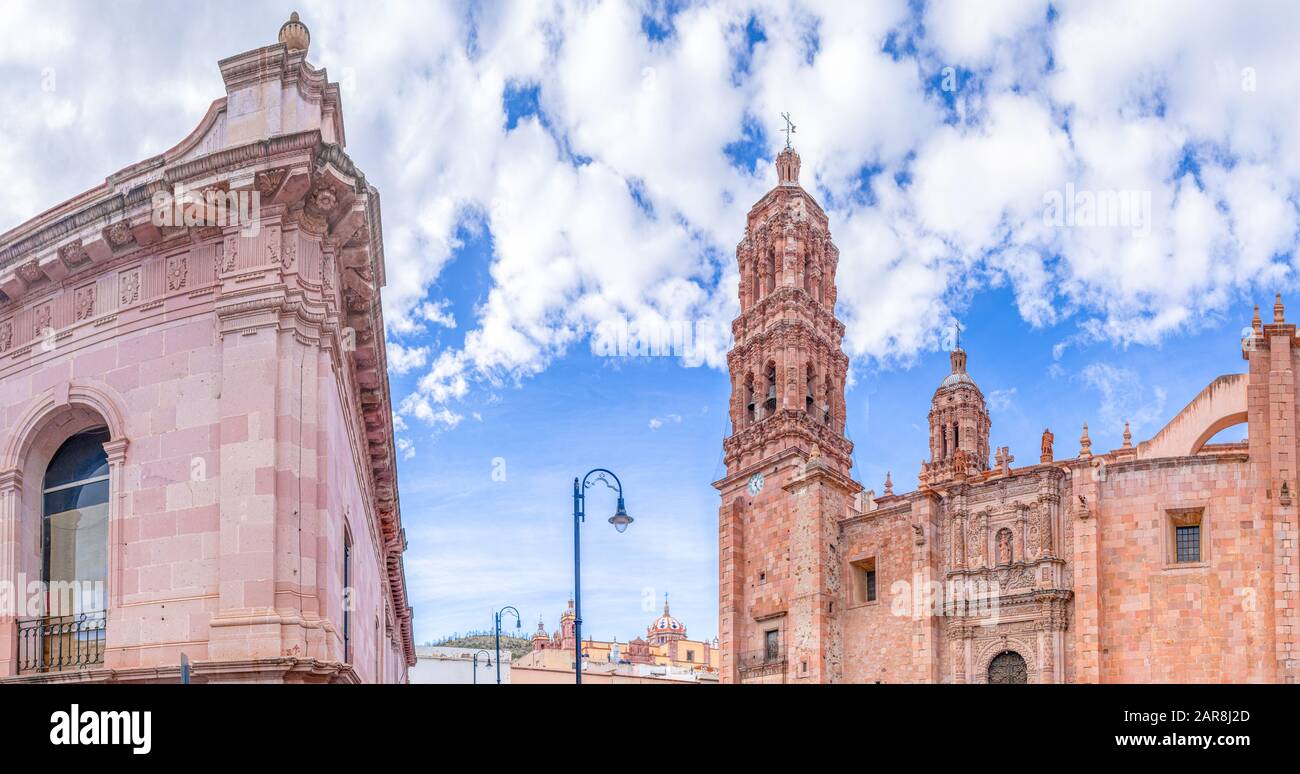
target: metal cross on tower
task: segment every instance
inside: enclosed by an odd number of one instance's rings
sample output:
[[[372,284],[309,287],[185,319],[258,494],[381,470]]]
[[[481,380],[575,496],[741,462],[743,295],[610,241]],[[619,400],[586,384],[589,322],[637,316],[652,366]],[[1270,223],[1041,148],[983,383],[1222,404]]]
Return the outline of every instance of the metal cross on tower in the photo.
[[[789,150],[792,148],[791,141],[791,135],[796,132],[796,127],[792,122],[789,113],[782,113],[781,116],[785,122],[786,128],[782,130],[786,135],[786,149]]]

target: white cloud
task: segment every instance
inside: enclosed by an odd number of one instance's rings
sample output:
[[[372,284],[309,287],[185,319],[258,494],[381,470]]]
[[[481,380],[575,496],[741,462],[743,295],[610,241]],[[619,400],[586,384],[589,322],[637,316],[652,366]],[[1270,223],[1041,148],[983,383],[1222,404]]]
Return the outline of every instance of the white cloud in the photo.
[[[428,361],[430,350],[429,346],[411,347],[405,347],[393,341],[388,341],[386,345],[389,370],[397,374],[404,374],[416,368],[423,367]]]
[[[1099,414],[1101,421],[1097,426],[1118,434],[1127,420],[1130,424],[1132,431],[1154,430],[1164,416],[1164,408],[1167,397],[1166,390],[1157,385],[1146,387],[1134,371],[1099,362],[1086,366],[1079,374],[1087,385],[1100,394]]]
[[[684,418],[680,415],[670,413],[663,417],[657,417],[650,419],[648,425],[649,429],[654,430],[659,429],[668,423],[681,423]]]
[[[987,399],[988,406],[991,411],[1000,411],[1010,406],[1018,389],[1013,387],[1008,389],[996,389],[989,392],[986,399]]]

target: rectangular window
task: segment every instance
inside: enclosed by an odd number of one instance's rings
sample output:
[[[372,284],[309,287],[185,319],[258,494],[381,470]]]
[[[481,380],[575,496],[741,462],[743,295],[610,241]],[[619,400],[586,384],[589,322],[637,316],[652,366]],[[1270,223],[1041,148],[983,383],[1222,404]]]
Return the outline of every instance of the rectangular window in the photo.
[[[695,660],[694,650],[686,650],[686,658],[687,662],[693,663]]]
[[[1206,546],[1204,540],[1207,533],[1204,511],[1201,507],[1194,508],[1180,508],[1167,511],[1166,544],[1166,563],[1171,565],[1178,564],[1198,564],[1206,561]]]
[[[870,558],[853,562],[851,566],[852,577],[851,581],[852,603],[857,604],[863,604],[877,601],[877,578],[875,558]]]
[[[765,632],[764,649],[764,659],[767,663],[777,661],[780,657],[780,641],[779,630],[769,630]]]
[[[1201,554],[1200,549],[1200,525],[1180,526],[1175,527],[1176,545],[1176,562],[1180,563],[1189,562],[1199,562]]]

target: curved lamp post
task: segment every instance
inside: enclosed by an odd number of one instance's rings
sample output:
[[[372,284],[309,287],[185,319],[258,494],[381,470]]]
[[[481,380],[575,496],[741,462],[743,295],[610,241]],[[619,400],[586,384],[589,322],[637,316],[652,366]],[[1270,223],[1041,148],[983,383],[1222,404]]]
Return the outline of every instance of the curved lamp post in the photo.
[[[575,621],[575,683],[580,685],[582,681],[582,667],[580,557],[580,525],[585,519],[585,490],[599,482],[617,493],[617,505],[615,513],[608,520],[619,533],[623,533],[632,522],[632,518],[626,511],[621,483],[617,476],[611,471],[601,468],[590,470],[582,479],[574,478],[574,543],[575,577],[574,583]]]
[[[477,672],[479,655],[482,654],[487,655],[486,664],[490,668],[493,664],[491,655],[485,650],[481,649],[473,655],[473,684],[477,684]]]
[[[496,656],[497,660],[496,669],[496,680],[497,684],[501,684],[501,668],[500,639],[501,619],[503,614],[508,611],[513,612],[516,619],[516,629],[521,628],[521,618],[517,609],[512,606],[508,605],[494,613],[494,624]]]

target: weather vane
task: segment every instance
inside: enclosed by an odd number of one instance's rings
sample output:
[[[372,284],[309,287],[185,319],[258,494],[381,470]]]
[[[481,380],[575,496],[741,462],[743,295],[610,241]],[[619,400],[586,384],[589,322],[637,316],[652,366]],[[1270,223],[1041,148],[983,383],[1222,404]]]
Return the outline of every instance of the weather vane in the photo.
[[[789,113],[782,113],[781,116],[785,122],[786,127],[783,131],[786,135],[786,149],[788,150],[792,149],[791,140],[791,135],[796,132],[796,127],[792,122]]]

